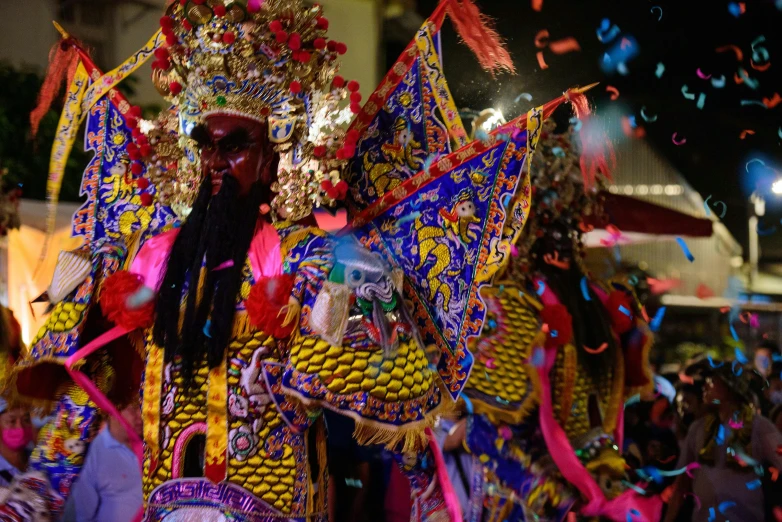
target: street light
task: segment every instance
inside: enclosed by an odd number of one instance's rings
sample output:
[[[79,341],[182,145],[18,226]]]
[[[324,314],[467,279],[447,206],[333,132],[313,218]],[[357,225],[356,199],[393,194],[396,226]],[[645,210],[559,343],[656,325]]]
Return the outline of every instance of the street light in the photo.
[[[782,195],[782,178],[780,178],[773,182],[772,186],[771,188],[773,193],[778,195]]]

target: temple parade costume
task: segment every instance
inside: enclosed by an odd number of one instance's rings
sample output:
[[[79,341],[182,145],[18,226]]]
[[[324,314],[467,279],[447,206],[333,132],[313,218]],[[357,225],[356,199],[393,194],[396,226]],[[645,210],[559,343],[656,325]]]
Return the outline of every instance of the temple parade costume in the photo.
[[[653,340],[630,284],[619,275],[606,283],[596,281],[581,267],[585,251],[580,239],[591,223],[604,223],[599,195],[609,172],[603,164],[592,180],[579,167],[589,167],[589,157],[580,156],[574,129],[555,135],[553,120],[545,122],[531,168],[533,195],[532,214],[517,246],[517,254],[492,288],[484,290],[488,312],[482,335],[469,343],[476,362],[464,392],[464,408],[467,412],[464,446],[471,458],[471,472],[464,478],[470,495],[465,521],[563,520],[571,509],[583,516],[625,521],[631,511],[635,520],[659,520],[660,498],[640,495],[630,487],[619,449],[622,444],[622,415],[625,398],[653,384],[647,358]]]
[[[442,73],[439,32],[447,13],[486,69],[513,69],[508,54],[470,1],[443,0],[363,107],[357,85],[335,74],[345,45],[327,38],[328,19],[298,0],[185,0],[169,2],[158,31],[141,50],[113,71],[102,75],[76,40],[66,34],[58,46],[35,119],[45,113],[60,78],[68,77],[68,91],[51,159],[48,198],[55,205],[64,164],[80,123],[87,119],[86,147],[96,153],[82,180],[86,202],[74,217],[73,234],[85,239],[81,248],[60,254],[54,278],[43,298],[51,302],[51,316],[12,371],[12,392],[54,412],[31,459],[31,470],[3,494],[0,520],[48,520],[58,516],[104,413],[120,418],[117,406],[141,396],[144,435],[134,444],[142,466],[144,508],[137,518],[149,521],[208,520],[222,521],[327,520],[324,408],[353,418],[359,443],[383,443],[412,482],[412,521],[458,520],[459,513],[429,429],[460,395],[474,362],[467,342],[481,332],[487,310],[481,291],[507,263],[531,208],[527,156],[534,151],[543,121],[563,102],[586,103],[578,89],[507,123],[478,141],[468,139]],[[149,121],[113,87],[152,57],[155,85],[171,106]],[[348,208],[349,226],[335,237],[311,226],[313,208],[335,209],[339,201]]]

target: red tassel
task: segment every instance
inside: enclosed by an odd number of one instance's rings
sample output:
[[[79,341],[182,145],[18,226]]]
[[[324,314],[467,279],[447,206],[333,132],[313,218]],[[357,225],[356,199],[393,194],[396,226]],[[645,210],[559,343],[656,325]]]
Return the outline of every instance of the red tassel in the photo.
[[[606,305],[610,317],[615,331],[620,335],[625,333],[633,327],[634,323],[634,315],[632,310],[632,306],[628,297],[624,291],[614,290],[609,295]]]
[[[131,329],[146,328],[152,325],[154,317],[154,300],[150,299],[144,302],[140,306],[133,308],[128,305],[128,300],[143,288],[143,284],[139,276],[121,269],[113,274],[104,281],[100,299],[100,304],[104,315],[110,320],[119,326]]]
[[[467,46],[473,51],[482,67],[493,74],[504,70],[515,74],[515,67],[511,57],[499,35],[493,27],[493,21],[481,12],[472,0],[444,0],[447,4],[448,13],[455,26],[457,32]]]
[[[293,329],[297,324],[296,320],[286,326],[282,326],[285,316],[284,307],[288,305],[294,283],[295,276],[291,274],[284,274],[277,277],[261,278],[252,288],[245,304],[251,324],[263,332],[278,339],[285,339],[292,333]]]
[[[37,105],[30,115],[31,130],[33,139],[36,135],[41,121],[51,107],[53,102],[60,92],[63,81],[67,80],[69,86],[75,74],[79,60],[79,56],[75,46],[66,40],[54,44],[49,55],[49,66],[38,97]]]
[[[565,306],[561,304],[544,306],[540,313],[541,321],[548,326],[547,339],[546,337],[545,348],[550,349],[565,345],[571,342],[573,333],[572,330],[572,317]]]
[[[570,91],[565,96],[571,104],[575,115],[583,124],[580,132],[582,149],[580,162],[584,183],[585,190],[589,189],[596,181],[599,174],[609,180],[612,179],[611,172],[616,166],[616,155],[611,142],[603,131],[590,124],[592,113],[588,100],[583,93]]]

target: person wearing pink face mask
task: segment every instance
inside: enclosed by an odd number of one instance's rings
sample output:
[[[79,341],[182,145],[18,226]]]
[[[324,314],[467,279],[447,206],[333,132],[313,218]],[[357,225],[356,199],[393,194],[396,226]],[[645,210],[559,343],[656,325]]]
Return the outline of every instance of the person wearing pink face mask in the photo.
[[[33,439],[33,429],[29,412],[18,406],[9,407],[8,403],[0,398],[0,486],[9,486],[15,476],[24,472],[27,467],[29,453],[26,448]]]

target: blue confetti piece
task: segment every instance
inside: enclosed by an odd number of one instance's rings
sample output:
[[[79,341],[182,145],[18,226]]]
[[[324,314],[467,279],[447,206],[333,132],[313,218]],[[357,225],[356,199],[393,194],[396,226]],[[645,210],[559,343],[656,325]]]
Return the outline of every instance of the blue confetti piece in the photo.
[[[719,512],[724,515],[726,510],[731,509],[729,508],[734,507],[738,504],[732,501],[725,501],[721,503],[720,503],[718,507]]]
[[[718,365],[715,364],[711,356],[712,355],[707,355],[707,359],[711,367],[716,369],[724,365],[724,362],[722,362]]]
[[[640,513],[638,510],[634,509],[630,509],[627,514],[627,522],[632,522],[633,518],[637,518],[640,517]]]
[[[734,354],[736,359],[742,364],[748,364],[749,360],[743,352],[739,347],[735,347],[734,350]]]
[[[659,331],[662,322],[666,311],[666,307],[664,306],[658,309],[650,325],[651,330],[655,333]]]
[[[467,394],[463,394],[459,397],[464,401],[466,410],[469,415],[471,415],[474,413],[474,409],[473,405],[471,401],[466,395]]]
[[[573,130],[577,132],[581,130],[583,124],[581,120],[579,118],[575,117],[571,117],[569,121],[574,127],[574,129]],[[782,127],[780,130],[780,136],[782,139]]]
[[[641,109],[640,113],[644,121],[651,123],[657,121],[658,116],[657,115],[651,116],[646,115],[645,111],[646,107],[644,105]]]
[[[531,358],[530,364],[536,368],[543,367],[545,360],[545,350],[537,346],[533,352],[532,360]]]
[[[704,106],[705,102],[706,96],[704,93],[700,93],[697,101],[696,106],[699,110],[702,110]]]
[[[714,442],[716,442],[718,446],[720,446],[724,443],[725,439],[725,433],[724,426],[720,425],[718,429],[718,432]]]
[[[756,105],[765,109],[769,108],[761,101],[755,100],[741,100],[740,104],[742,105],[740,106],[745,106]]]
[[[729,4],[728,5],[728,10],[730,14],[737,18],[742,14],[742,9],[740,5],[734,2],[733,2]]]
[[[712,507],[709,508],[709,513],[708,522],[713,522],[716,520],[716,516],[715,509]]]
[[[681,237],[677,237],[676,240],[683,252],[686,257],[690,262],[694,262],[694,257],[690,251],[685,241]]]
[[[211,320],[207,320],[203,328],[203,333],[206,337],[211,338],[211,332],[210,334],[211,326]]]
[[[421,212],[413,212],[409,214],[408,214],[397,220],[397,224],[400,225],[410,221],[412,221],[416,219],[421,216]]]
[[[661,7],[659,6],[653,6],[650,11],[654,14],[655,10],[659,10],[658,22],[659,21],[660,21],[663,15],[663,11]]]
[[[617,70],[623,65],[626,70],[626,63],[637,56],[639,53],[639,47],[634,37],[630,35],[625,35],[605,53],[601,65],[602,70],[608,74],[612,73]]]
[[[637,124],[635,115],[632,115],[628,117],[628,118],[631,128],[635,129],[636,127],[637,129]]]
[[[562,158],[564,158],[566,154],[565,153],[564,149],[562,147],[556,146],[558,147],[553,147],[551,150],[553,154],[557,157]]]
[[[724,88],[726,84],[726,76],[722,74],[719,78],[715,77],[712,78],[711,81],[713,87],[719,89]]]
[[[741,365],[737,361],[733,361],[732,364],[732,370],[734,374],[734,375],[739,376],[743,373],[743,369]]]
[[[695,98],[695,94],[693,93],[689,93],[688,90],[688,85],[684,84],[681,89],[681,91],[684,97],[689,100],[694,100]]]
[[[655,71],[656,76],[658,79],[662,77],[664,73],[665,69],[665,65],[661,62],[657,64],[656,73]]]
[[[624,404],[625,407],[635,404],[640,402],[640,394],[635,394],[627,399]]]
[[[589,301],[591,301],[591,297],[589,293],[588,286],[588,282],[586,276],[582,277],[580,285],[582,293],[584,300]]]
[[[755,90],[759,87],[759,81],[756,80],[749,77],[747,72],[744,68],[740,67],[738,69],[738,75],[750,89]]]
[[[619,35],[620,31],[619,27],[611,24],[610,20],[608,18],[604,18],[601,22],[600,26],[596,31],[598,40],[603,43],[609,43],[615,39]]]
[[[730,331],[734,341],[739,341],[739,338],[737,334],[733,325],[731,323],[730,325]]]
[[[706,217],[709,217],[711,213],[711,211],[708,204],[710,199],[712,198],[712,195],[709,195],[704,202],[704,206]]]
[[[646,490],[643,489],[625,480],[621,480],[622,484],[638,493],[639,494],[643,496],[647,494]]]
[[[745,484],[749,490],[755,490],[761,487],[762,484],[760,479],[756,479]]]
[[[622,305],[619,306],[619,311],[629,317],[631,314],[630,310],[629,310],[625,307]]]
[[[538,281],[537,295],[539,295],[539,296],[543,294],[545,290],[545,283],[542,281]]]
[[[619,72],[622,76],[626,76],[629,74],[629,70],[625,62],[620,62],[617,66],[617,72]]]
[[[521,93],[514,101],[515,103],[519,103],[519,102],[522,98],[526,100],[531,102],[533,99],[532,94],[524,92],[526,93]]]
[[[746,172],[749,173],[749,165],[756,162],[760,163],[760,165],[766,167],[765,162],[757,158],[753,158],[755,159],[752,159],[746,163],[745,168]]]
[[[552,338],[557,338],[558,336],[558,332],[557,330],[553,330],[549,332]]]
[[[772,354],[772,360],[775,362],[782,362],[782,354],[781,354],[776,353]]]

